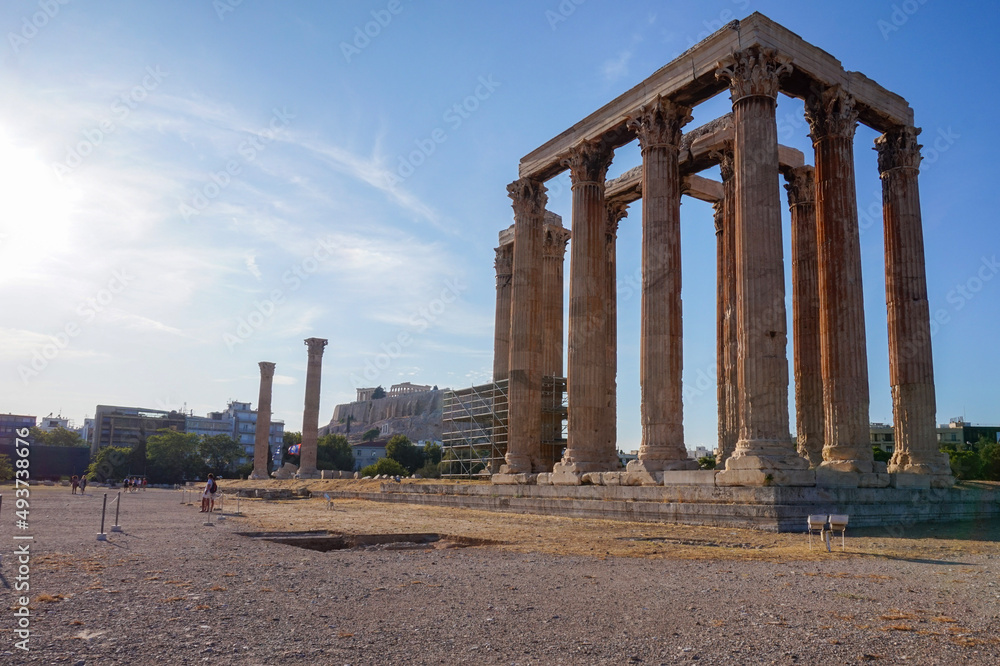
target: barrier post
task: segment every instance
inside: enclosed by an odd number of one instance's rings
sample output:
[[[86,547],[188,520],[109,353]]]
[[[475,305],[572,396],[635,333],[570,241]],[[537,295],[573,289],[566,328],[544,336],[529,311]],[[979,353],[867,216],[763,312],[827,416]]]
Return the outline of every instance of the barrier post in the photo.
[[[104,531],[105,521],[105,517],[107,501],[107,493],[104,493],[102,508],[101,525],[100,532],[97,536],[97,541],[107,541],[107,535]]]
[[[220,492],[219,503],[219,507],[220,515],[217,521],[221,522],[225,520],[224,509],[224,493]]]
[[[121,492],[119,492],[116,499],[114,500],[116,503],[116,508],[115,523],[112,527],[110,531],[118,533],[122,532],[122,528],[119,523],[119,516],[120,504]]]

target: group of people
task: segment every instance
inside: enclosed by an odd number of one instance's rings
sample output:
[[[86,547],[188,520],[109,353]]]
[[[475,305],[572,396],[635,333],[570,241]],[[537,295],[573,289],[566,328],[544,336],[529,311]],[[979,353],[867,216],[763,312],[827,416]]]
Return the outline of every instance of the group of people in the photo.
[[[72,494],[76,494],[79,489],[82,495],[85,493],[87,482],[86,476],[80,477],[76,475],[71,476]]]
[[[130,478],[126,477],[123,482],[123,490],[126,492],[136,492],[141,489],[145,491],[147,484],[147,480],[145,477],[141,478],[136,477],[134,478]]]

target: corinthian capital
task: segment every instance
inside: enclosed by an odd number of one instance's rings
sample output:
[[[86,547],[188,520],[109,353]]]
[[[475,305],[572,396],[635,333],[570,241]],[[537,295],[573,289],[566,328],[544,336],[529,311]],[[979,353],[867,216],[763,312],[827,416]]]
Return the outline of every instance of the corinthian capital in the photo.
[[[626,124],[628,128],[636,133],[642,150],[657,146],[664,146],[675,148],[679,147],[681,140],[681,128],[692,119],[691,108],[678,104],[670,99],[658,95],[655,101],[647,105],[637,108],[633,113],[629,115]]]
[[[797,205],[815,203],[815,173],[813,167],[807,165],[787,170],[785,173],[786,183],[785,188],[788,193],[789,208],[791,208]]]
[[[733,145],[731,141],[726,141],[721,150],[710,152],[710,157],[719,161],[720,173],[723,183],[729,182],[735,176],[735,169]]]
[[[272,378],[274,373],[276,364],[273,362],[267,362],[263,361],[259,363],[260,373],[262,379],[268,379]]]
[[[512,276],[512,271],[513,245],[509,244],[495,248],[496,255],[495,264],[496,275],[498,279]]]
[[[571,231],[560,226],[546,225],[543,240],[543,257],[557,259],[561,262],[564,258],[567,244],[569,240]]]
[[[308,357],[318,356],[322,356],[325,347],[328,343],[328,339],[322,339],[313,337],[306,339],[304,341],[308,348]]]
[[[620,222],[627,214],[629,204],[619,200],[606,202],[607,214],[607,223],[606,234],[609,242],[613,241],[617,236],[618,227]]]
[[[853,138],[856,130],[858,117],[854,98],[846,92],[838,85],[819,91],[815,91],[805,99],[805,117],[810,126],[810,135],[814,142],[828,136],[846,138]]]
[[[544,213],[547,202],[546,187],[537,180],[529,178],[520,178],[507,186],[508,195],[512,200],[512,205],[516,219],[525,216],[536,216],[541,217]]]
[[[603,185],[606,179],[607,170],[613,160],[613,151],[611,147],[600,139],[585,141],[570,150],[569,154],[561,160],[561,165],[569,168],[573,186],[584,183],[595,183]]]
[[[922,158],[920,152],[922,146],[918,143],[917,138],[922,129],[909,126],[898,126],[875,139],[875,148],[878,152],[878,166],[880,174],[896,168],[905,168],[918,169]]]
[[[776,99],[779,88],[779,77],[792,71],[791,65],[779,61],[775,50],[755,46],[733,53],[729,61],[718,63],[716,73],[717,79],[728,81],[733,103],[743,98],[751,96],[765,96]]]

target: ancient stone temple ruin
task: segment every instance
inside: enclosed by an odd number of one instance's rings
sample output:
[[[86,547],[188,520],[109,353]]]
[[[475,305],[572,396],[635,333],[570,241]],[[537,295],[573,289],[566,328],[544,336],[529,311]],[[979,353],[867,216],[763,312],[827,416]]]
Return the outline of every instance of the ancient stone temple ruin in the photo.
[[[514,213],[512,239],[497,249],[497,308],[494,381],[507,380],[508,437],[505,464],[492,480],[500,484],[786,486],[930,488],[953,485],[947,457],[939,452],[935,432],[935,396],[918,180],[921,146],[908,102],[758,13],[721,29],[626,92],[521,159],[518,179],[508,186]],[[683,428],[680,204],[685,195],[714,203],[717,243],[718,469],[701,473],[687,456]],[[869,389],[854,159],[854,134],[859,121],[882,134],[875,142],[883,199],[890,368],[896,449],[888,468],[873,461],[869,437]],[[620,471],[616,449],[616,233],[632,204],[641,199],[642,235],[640,361],[642,439],[637,459]],[[540,448],[554,426],[542,413],[542,379],[563,376],[563,263],[567,240],[570,247],[566,388],[569,406],[566,450],[555,464]],[[799,151],[778,145],[775,110],[778,92],[803,100],[814,151],[812,167]],[[780,206],[782,183],[791,209],[793,357],[797,442],[790,439],[785,279]],[[567,169],[572,183],[572,220],[567,230],[546,210],[546,182]],[[728,89],[733,112],[698,128],[686,129],[693,107]],[[606,175],[616,149],[635,141],[641,149],[642,166],[608,182]],[[696,175],[719,164],[721,183]]]

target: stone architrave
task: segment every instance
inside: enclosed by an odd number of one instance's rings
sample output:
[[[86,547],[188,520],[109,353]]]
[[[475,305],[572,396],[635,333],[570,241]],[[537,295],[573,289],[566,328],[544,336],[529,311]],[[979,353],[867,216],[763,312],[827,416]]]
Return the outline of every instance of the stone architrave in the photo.
[[[794,366],[797,442],[799,455],[807,459],[812,467],[816,467],[823,461],[824,423],[823,382],[822,378],[816,217],[815,170],[810,165],[789,169],[785,172],[787,193],[791,217],[791,237],[792,259]]]
[[[607,387],[608,399],[605,425],[606,431],[606,446],[617,452],[617,234],[620,221],[627,215],[628,203],[621,201],[607,202],[607,225],[606,234],[607,268],[606,293],[607,307]]]
[[[616,468],[617,453],[606,448],[607,379],[607,264],[606,235],[607,213],[604,194],[606,174],[614,152],[603,142],[598,140],[581,143],[562,161],[570,170],[572,186],[572,230],[567,374],[568,412],[568,441],[562,460],[554,465],[552,481],[557,484],[580,484],[583,473],[605,471]]]
[[[730,62],[717,68],[717,77],[728,79],[733,103],[735,184],[736,288],[738,359],[739,438],[735,450],[715,479],[718,485],[812,485],[816,479],[806,460],[796,454],[789,432],[787,392],[788,388],[787,338],[779,186],[779,164],[775,110],[780,76],[792,69],[778,60],[775,51],[758,46],[734,53]]]
[[[501,466],[501,474],[516,474],[531,473],[540,459],[542,432],[542,400],[541,385],[543,320],[542,316],[543,302],[542,286],[543,272],[543,225],[547,198],[544,185],[536,180],[522,178],[508,185],[508,194],[511,199],[515,217],[511,301],[510,357],[508,375],[508,441],[505,464]]]
[[[883,188],[886,288],[887,297],[890,376],[894,413],[895,451],[887,469],[891,472],[935,475],[932,486],[949,488],[953,483],[948,457],[939,450],[935,427],[936,404],[933,369],[929,307],[927,295],[924,248],[918,183],[920,148],[917,139],[920,130],[913,127],[899,127],[877,138],[878,162]]]
[[[869,392],[859,230],[856,198],[853,142],[858,116],[854,99],[837,85],[810,95],[806,100],[805,108],[815,152],[816,206],[821,343],[825,431],[822,470],[870,474],[875,471],[870,437]]]
[[[558,216],[547,214],[547,222],[544,229],[543,254],[543,330],[542,377],[564,377],[563,360],[564,265],[566,248],[570,235],[570,231],[562,227]],[[562,439],[562,416],[553,409],[543,409],[543,440],[552,442]],[[556,391],[553,386],[552,404],[543,406],[553,408],[562,403],[562,390]],[[543,461],[544,471],[549,471],[552,460]]]
[[[250,479],[268,479],[267,462],[271,452],[269,444],[271,416],[272,382],[276,363],[263,361],[259,362],[260,378],[257,417],[255,429],[254,454],[254,464]]]
[[[496,292],[493,381],[497,382],[508,378],[509,355],[510,351],[511,313],[511,288],[513,257],[513,244],[506,244],[495,248]]]
[[[323,352],[329,340],[312,337],[305,340],[308,350],[308,357],[306,377],[305,396],[302,430],[302,441],[300,447],[300,463],[297,477],[302,478],[319,478],[319,473],[316,467],[317,458],[318,424],[320,401],[320,393]]]
[[[680,212],[681,182],[678,162],[682,128],[691,118],[690,108],[659,96],[655,102],[638,109],[629,117],[628,125],[638,136],[643,162],[642,187],[642,274],[640,364],[642,436],[637,460],[628,462],[627,471],[650,476],[644,482],[654,481],[656,472],[697,468],[697,463],[688,459],[683,432],[683,352],[681,286]]]
[[[720,170],[723,186],[723,200],[715,203],[715,225],[717,237],[717,345],[718,413],[719,423],[716,467],[721,469],[735,450],[739,426],[737,391],[736,289],[735,226],[735,179],[732,148],[731,144],[720,152]]]

